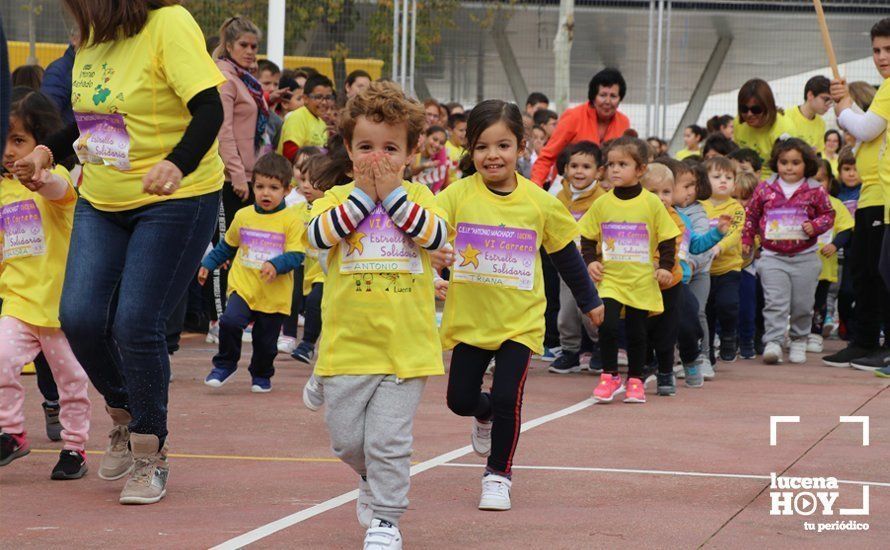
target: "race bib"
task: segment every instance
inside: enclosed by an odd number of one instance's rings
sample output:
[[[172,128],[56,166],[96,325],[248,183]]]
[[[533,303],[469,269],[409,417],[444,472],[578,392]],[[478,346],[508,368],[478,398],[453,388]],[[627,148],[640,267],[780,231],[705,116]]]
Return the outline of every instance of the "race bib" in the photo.
[[[130,139],[123,116],[118,113],[112,114],[74,113],[80,134],[73,147],[79,159],[82,164],[102,164],[124,171],[130,169],[129,153],[130,149]]]
[[[801,208],[788,207],[771,209],[766,214],[766,225],[765,238],[771,240],[808,240],[809,238],[804,231],[802,227],[803,223],[809,220],[805,210]]]
[[[678,258],[682,261],[687,261],[689,256],[689,250],[691,239],[691,235],[690,230],[688,228],[684,229],[684,230],[678,253]]]
[[[532,289],[534,285],[536,260],[538,252],[537,241],[537,233],[533,230],[465,223],[459,223],[456,229],[455,246],[456,256],[453,268],[453,281],[486,284],[527,291]]]
[[[240,260],[245,267],[258,270],[262,268],[263,263],[284,253],[285,247],[285,235],[281,233],[243,228],[239,228],[239,234],[241,255]]]
[[[858,206],[858,201],[856,200],[848,200],[843,202],[843,203],[849,212],[854,217]]]
[[[46,241],[40,212],[34,200],[27,200],[5,205],[0,212],[0,228],[4,230],[3,253],[4,260],[44,255],[46,251]]]
[[[834,231],[830,230],[823,233],[818,237],[817,241],[820,247],[827,245],[832,243],[834,235]]]
[[[650,239],[646,223],[617,223],[611,222],[602,224],[602,249],[604,261],[610,261],[640,263],[651,265],[652,261],[650,253]]]
[[[356,230],[343,239],[340,245],[340,273],[423,273],[423,264],[419,249],[412,239],[394,224],[381,205],[377,205],[373,211],[360,223]]]

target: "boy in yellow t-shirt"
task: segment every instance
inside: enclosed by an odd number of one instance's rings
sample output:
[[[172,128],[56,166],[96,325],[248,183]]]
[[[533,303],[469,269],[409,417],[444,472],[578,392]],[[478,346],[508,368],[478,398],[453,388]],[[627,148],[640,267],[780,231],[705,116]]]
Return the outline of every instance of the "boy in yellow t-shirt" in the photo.
[[[424,111],[418,102],[407,98],[396,84],[376,82],[348,102],[342,114],[339,129],[350,158],[354,182],[334,187],[312,204],[312,219],[307,229],[308,245],[329,252],[322,309],[324,325],[314,372],[324,386],[325,416],[334,453],[360,476],[357,513],[360,524],[367,528],[366,543],[401,544],[400,517],[407,510],[413,419],[428,376],[444,374],[440,344],[437,336],[433,275],[428,251],[440,249],[446,244],[447,231],[432,194],[425,186],[403,181],[402,175],[413,154],[424,124]]]
[[[315,74],[307,79],[304,88],[304,105],[286,117],[282,127],[281,134],[277,148],[278,153],[293,161],[299,148],[307,146],[325,146],[328,137],[327,126],[324,118],[333,107],[334,97],[332,80],[321,74]]]
[[[305,231],[303,222],[297,210],[286,208],[285,197],[289,191],[292,174],[291,164],[280,155],[271,152],[258,160],[253,172],[253,189],[257,203],[238,211],[224,238],[202,262],[197,279],[203,285],[210,272],[225,263],[231,261],[226,309],[219,322],[219,352],[213,359],[213,367],[203,383],[218,389],[234,375],[241,353],[242,334],[248,323],[253,322],[253,354],[249,368],[254,394],[271,392],[271,379],[274,374],[273,361],[277,354],[277,341],[283,321],[290,312],[293,287],[293,270],[302,264],[304,253],[302,238]]]
[[[664,307],[659,285],[669,285],[674,279],[673,271],[676,260],[677,238],[681,233],[658,196],[642,188],[640,181],[647,169],[648,150],[646,143],[638,139],[626,137],[615,140],[607,151],[606,176],[615,187],[595,203],[580,221],[583,253],[591,276],[598,284],[598,289],[605,305],[605,319],[600,328],[600,344],[604,371],[593,397],[597,403],[607,403],[624,392],[626,403],[646,403],[642,378],[647,349],[647,320],[650,314],[663,313]],[[626,387],[618,373],[618,326],[623,312],[627,337],[628,379]],[[601,258],[596,244],[602,243]]]
[[[745,211],[743,206],[732,197],[735,186],[735,163],[726,157],[715,157],[704,161],[713,194],[709,199],[701,201],[712,226],[716,226],[722,216],[729,216],[731,220],[729,231],[718,245],[714,247],[714,258],[711,267],[711,285],[706,308],[709,331],[709,346],[712,365],[716,359],[713,346],[717,320],[721,323],[719,359],[729,362],[735,361],[738,347],[739,297],[739,288],[743,263],[741,245],[741,233],[745,220]]]
[[[789,110],[786,116],[792,128],[790,134],[801,139],[813,148],[818,153],[823,153],[825,146],[824,138],[826,127],[823,117],[831,106],[832,102],[829,92],[830,88],[830,81],[822,75],[817,75],[808,80],[804,88],[805,102]]]

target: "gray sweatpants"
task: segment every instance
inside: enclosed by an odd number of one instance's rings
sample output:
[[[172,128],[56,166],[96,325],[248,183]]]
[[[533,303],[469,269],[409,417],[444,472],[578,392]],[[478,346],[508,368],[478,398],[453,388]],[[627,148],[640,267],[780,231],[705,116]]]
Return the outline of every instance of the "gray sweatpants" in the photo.
[[[322,377],[325,399],[325,417],[334,454],[361,476],[366,476],[373,497],[372,501],[373,517],[398,525],[401,515],[407,510],[410,481],[410,463],[413,439],[413,419],[425,386],[426,378],[398,379],[393,375],[344,376]]]
[[[818,254],[814,251],[793,256],[762,255],[756,267],[763,287],[765,304],[763,311],[765,331],[763,343],[783,344],[788,319],[790,314],[790,335],[792,340],[806,339],[810,333],[815,296],[821,265]]]
[[[596,327],[587,316],[581,312],[571,291],[564,281],[560,278],[560,307],[558,317],[558,328],[561,348],[565,351],[576,352],[580,351],[582,340],[582,330],[586,330],[591,341],[596,341],[597,331]]]
[[[710,272],[696,272],[691,278],[688,284],[690,290],[699,302],[699,321],[703,331],[704,337],[701,341],[701,351],[702,357],[709,357],[709,330],[706,313],[706,308],[710,291],[711,280],[710,276]]]

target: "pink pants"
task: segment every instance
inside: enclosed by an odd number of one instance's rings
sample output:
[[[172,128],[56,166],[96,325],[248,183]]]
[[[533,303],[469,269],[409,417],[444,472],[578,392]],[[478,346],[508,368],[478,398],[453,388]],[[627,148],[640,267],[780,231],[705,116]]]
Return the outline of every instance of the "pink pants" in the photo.
[[[24,393],[20,378],[23,367],[43,351],[57,384],[60,397],[60,420],[65,449],[82,451],[88,438],[91,414],[91,406],[88,396],[88,377],[75,357],[63,332],[57,328],[44,328],[31,325],[9,316],[2,316],[0,320],[0,427],[5,433],[19,434],[24,432],[24,415],[23,411]]]

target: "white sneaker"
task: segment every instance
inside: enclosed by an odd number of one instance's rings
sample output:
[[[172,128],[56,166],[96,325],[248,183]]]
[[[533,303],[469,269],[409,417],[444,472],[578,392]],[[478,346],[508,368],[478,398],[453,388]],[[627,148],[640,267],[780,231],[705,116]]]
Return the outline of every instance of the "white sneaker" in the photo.
[[[511,481],[504,477],[490,473],[482,478],[482,492],[479,506],[479,510],[504,511],[511,509],[511,502],[510,497]]]
[[[810,334],[807,339],[806,352],[811,353],[823,353],[823,336],[816,334]]]
[[[774,342],[770,342],[765,345],[763,356],[763,362],[769,365],[783,363],[783,351],[781,345]]]
[[[402,537],[398,528],[388,522],[374,518],[366,533],[363,550],[402,550]]]
[[[303,389],[302,396],[304,405],[311,411],[318,411],[324,404],[323,384],[320,384],[314,373],[309,378]]]
[[[700,360],[700,368],[702,375],[705,380],[713,380],[716,375],[713,365],[707,357],[702,356]]]
[[[801,364],[805,363],[807,359],[806,354],[808,346],[807,340],[802,339],[792,341],[790,345],[789,357],[789,361],[794,364]]]
[[[370,527],[373,519],[373,511],[371,503],[372,499],[372,494],[370,490],[369,484],[364,478],[360,477],[358,489],[359,493],[356,503],[356,513],[359,524],[367,529]]]
[[[205,338],[205,342],[209,344],[219,344],[219,326],[218,321],[211,321],[208,330],[208,332]]]
[[[473,430],[471,434],[471,440],[473,449],[479,456],[488,457],[491,452],[491,433],[492,421],[481,421],[475,418],[473,420]]]
[[[297,341],[296,338],[285,336],[279,336],[277,343],[277,347],[278,353],[287,354],[289,355],[293,352],[297,345]]]

